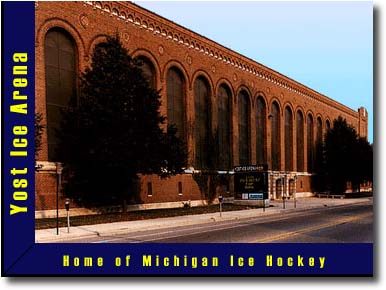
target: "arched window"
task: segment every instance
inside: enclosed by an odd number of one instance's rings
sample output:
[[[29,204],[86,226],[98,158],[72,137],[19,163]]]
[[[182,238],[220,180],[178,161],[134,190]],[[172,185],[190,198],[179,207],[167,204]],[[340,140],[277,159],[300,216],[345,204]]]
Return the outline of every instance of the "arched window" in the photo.
[[[304,172],[304,120],[303,115],[301,111],[297,111],[296,122],[296,136],[297,156],[297,171],[300,172]]]
[[[153,64],[148,58],[143,56],[138,56],[140,57],[137,57],[139,67],[141,68],[143,74],[149,82],[151,88],[156,89],[156,78],[155,69]]]
[[[326,122],[326,132],[331,129],[330,121],[327,119]]]
[[[272,166],[272,170],[276,170],[276,171],[280,170],[280,164],[281,160],[280,151],[281,148],[280,143],[280,112],[279,105],[275,102],[272,103],[271,112],[271,145],[271,152]]]
[[[256,153],[257,163],[260,164],[264,164],[267,162],[266,143],[266,105],[264,100],[262,97],[258,97],[256,101],[256,111],[255,109],[256,115]]]
[[[211,132],[211,128],[210,124],[211,120],[210,99],[210,90],[208,82],[204,77],[198,77],[194,83],[194,97],[195,119],[195,166],[199,169],[206,169],[211,166],[210,161],[210,153],[208,149],[210,145],[211,145],[209,141]]]
[[[318,143],[322,143],[323,134],[322,131],[322,121],[320,117],[318,117],[317,120],[317,124],[316,141]]]
[[[312,172],[314,168],[313,169],[314,161],[314,133],[313,122],[313,118],[311,114],[308,114],[307,119],[307,170],[308,172]]]
[[[177,136],[183,140],[187,139],[186,138],[185,131],[185,83],[183,75],[178,68],[173,67],[168,70],[167,77],[167,117],[169,125],[175,125],[177,128]]]
[[[322,153],[323,147],[323,137],[322,120],[319,116],[317,119],[316,128],[316,134],[315,153],[315,161],[314,168],[316,172],[318,172],[320,168],[321,170],[323,159],[323,151]]]
[[[248,165],[250,162],[250,104],[249,95],[245,91],[241,91],[238,96],[238,118],[239,140],[239,165]]]
[[[292,171],[293,169],[293,115],[291,110],[289,106],[287,106],[285,110],[285,170],[288,171]]]
[[[231,112],[230,108],[231,100],[231,94],[229,89],[226,85],[221,85],[218,90],[217,102],[218,114],[217,132],[218,164],[219,169],[230,169],[231,165]]]
[[[73,38],[65,30],[58,28],[54,28],[47,32],[45,39],[45,64],[46,98],[47,128],[48,160],[57,162],[55,154],[58,141],[55,132],[59,128],[61,120],[61,110],[66,108],[71,100],[77,97],[77,48]]]

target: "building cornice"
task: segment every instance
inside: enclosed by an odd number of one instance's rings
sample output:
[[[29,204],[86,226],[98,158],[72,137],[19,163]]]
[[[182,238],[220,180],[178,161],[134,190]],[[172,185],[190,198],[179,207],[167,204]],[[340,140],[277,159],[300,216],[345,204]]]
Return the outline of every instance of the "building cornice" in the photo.
[[[244,73],[248,73],[257,78],[265,80],[302,97],[311,99],[313,101],[322,103],[354,117],[358,117],[358,112],[316,91],[282,74],[259,63],[232,50],[182,26],[137,5],[131,2],[113,1],[85,1],[84,3],[92,7],[92,9],[107,13],[113,18],[117,20],[132,24],[140,29],[145,29],[151,31],[155,37],[162,37],[184,47],[186,49],[191,49],[217,61],[230,66]]]

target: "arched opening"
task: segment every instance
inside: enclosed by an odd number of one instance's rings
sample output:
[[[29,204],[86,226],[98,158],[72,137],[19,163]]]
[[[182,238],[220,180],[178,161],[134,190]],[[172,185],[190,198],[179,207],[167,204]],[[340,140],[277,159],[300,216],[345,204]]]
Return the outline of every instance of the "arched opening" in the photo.
[[[285,161],[285,170],[288,171],[292,171],[293,169],[293,116],[292,111],[288,105],[285,109]]]
[[[257,163],[259,164],[263,164],[267,163],[266,137],[266,105],[264,100],[262,97],[258,97],[256,101],[256,111],[255,109],[256,117],[256,155]]]
[[[314,168],[314,137],[313,118],[311,114],[308,114],[307,119],[307,171],[309,172],[313,172]]]
[[[167,115],[168,125],[175,125],[177,129],[177,136],[183,140],[186,140],[185,125],[185,81],[182,73],[177,67],[173,67],[168,70],[167,77]]]
[[[199,169],[206,169],[211,167],[210,160],[210,150],[207,149],[214,144],[210,144],[211,124],[211,113],[210,106],[211,108],[210,97],[210,89],[208,81],[203,77],[198,77],[194,83],[194,91],[195,125],[195,167]]]
[[[297,165],[297,171],[300,172],[304,172],[304,120],[303,115],[301,111],[298,111],[296,117],[296,143],[297,149],[296,147]]]
[[[315,153],[315,166],[314,164],[315,170],[316,172],[320,172],[318,171],[322,168],[323,158],[323,129],[322,120],[319,116],[317,119],[316,130],[316,134]]]
[[[279,171],[280,169],[281,156],[280,153],[280,111],[279,106],[277,102],[273,102],[271,108],[271,154],[272,166],[272,170]]]
[[[143,56],[138,56],[136,59],[138,63],[138,65],[142,71],[143,74],[148,81],[151,88],[156,89],[156,78],[155,69],[153,64],[147,57]]]
[[[55,28],[48,31],[45,38],[45,70],[46,92],[47,134],[48,156],[48,160],[52,161],[56,161],[56,150],[58,143],[55,130],[59,129],[62,117],[61,110],[66,109],[72,99],[76,103],[77,91],[77,47],[73,38],[68,32],[60,28]]]
[[[249,96],[246,91],[241,91],[238,95],[238,118],[239,140],[239,165],[248,165],[250,162],[250,101]]]
[[[231,127],[231,94],[230,90],[227,86],[223,84],[218,88],[217,105],[218,120],[217,123],[217,143],[218,152],[217,156],[218,160],[217,165],[219,169],[230,169],[231,165]]]
[[[330,121],[327,119],[326,122],[326,132],[331,129]]]

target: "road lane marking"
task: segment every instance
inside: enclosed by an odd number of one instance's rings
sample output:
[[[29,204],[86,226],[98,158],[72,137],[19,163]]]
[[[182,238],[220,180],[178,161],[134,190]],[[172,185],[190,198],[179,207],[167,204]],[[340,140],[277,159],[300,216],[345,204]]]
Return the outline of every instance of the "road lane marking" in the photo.
[[[335,226],[350,222],[371,216],[374,214],[372,213],[365,213],[367,214],[363,214],[351,217],[343,218],[336,221],[313,226],[298,230],[280,234],[273,236],[252,241],[249,243],[265,243],[274,241],[302,234],[308,232],[319,230],[321,229]]]
[[[130,243],[136,243],[151,242],[159,240],[170,239],[206,233],[239,228],[254,225],[263,224],[265,221],[249,222],[244,221],[240,221],[232,224],[225,224],[221,225],[215,224],[211,224],[204,226],[200,225],[196,225],[192,228],[188,229],[172,230],[164,231],[153,233],[138,235],[122,237],[122,236],[95,242],[93,243],[103,243],[114,242],[122,240],[135,240]],[[367,216],[371,214],[364,214],[357,216],[339,220],[339,222],[327,223],[288,233],[280,234],[276,236],[255,241],[253,242],[262,242],[279,239],[289,236],[293,235],[300,234],[307,231],[316,230],[325,227],[343,223],[348,222],[355,219],[359,219],[363,216]],[[290,216],[278,218],[273,221],[276,222],[286,220],[293,218],[292,213]]]

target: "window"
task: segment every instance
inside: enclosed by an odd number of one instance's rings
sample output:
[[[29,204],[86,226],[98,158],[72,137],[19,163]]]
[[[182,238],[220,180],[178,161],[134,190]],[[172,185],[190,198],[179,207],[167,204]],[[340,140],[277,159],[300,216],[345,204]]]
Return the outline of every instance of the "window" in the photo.
[[[185,82],[182,74],[178,68],[172,67],[167,74],[167,112],[168,124],[170,125],[174,124],[177,128],[177,136],[183,140],[187,139],[186,138],[185,133]]]
[[[313,169],[314,161],[314,134],[313,123],[313,119],[311,114],[309,114],[307,118],[307,170],[308,172],[312,172],[314,168]]]
[[[271,146],[272,170],[276,170],[276,171],[280,170],[280,164],[281,160],[280,151],[281,148],[280,143],[280,111],[279,106],[276,101],[272,103],[271,114],[272,118],[271,129]]]
[[[218,90],[218,95],[217,99],[218,111],[217,136],[218,160],[217,164],[219,168],[217,169],[230,169],[231,165],[231,130],[230,132],[231,124],[231,113],[230,109],[231,95],[229,88],[225,85],[221,85]]]
[[[151,88],[156,89],[156,81],[154,65],[152,63],[149,59],[143,56],[139,56],[137,59],[139,63],[139,67],[141,68],[143,74],[149,82],[149,84]]]
[[[316,128],[316,134],[315,153],[315,159],[314,168],[316,172],[320,172],[318,171],[322,168],[323,162],[323,157],[322,153],[323,147],[323,135],[322,120],[319,116],[317,119]]]
[[[238,96],[238,118],[239,140],[239,165],[248,165],[250,162],[250,104],[249,95],[245,91],[241,91]]]
[[[303,115],[301,111],[297,111],[296,124],[296,145],[297,167],[297,171],[300,172],[304,172],[304,120]]]
[[[291,109],[287,106],[285,110],[285,170],[288,171],[292,171],[293,169],[293,117]]]
[[[58,141],[55,132],[59,128],[61,120],[61,110],[66,109],[70,101],[77,97],[77,48],[73,39],[65,30],[58,28],[54,28],[47,32],[45,40],[45,55],[46,101],[47,125],[48,161],[56,161],[55,153]]]
[[[256,153],[257,163],[259,164],[263,164],[267,162],[267,160],[266,155],[267,157],[266,148],[266,105],[263,98],[262,97],[258,97],[256,104]]]
[[[181,195],[182,195],[183,191],[182,184],[182,182],[178,182],[178,194]]]
[[[152,182],[148,182],[147,185],[147,194],[148,196],[152,196],[153,195],[152,188]]]
[[[210,155],[208,149],[210,145],[209,140],[211,132],[211,128],[210,124],[211,120],[210,99],[210,92],[209,85],[206,79],[202,77],[198,77],[195,81],[194,86],[194,97],[195,119],[195,166],[199,169],[206,169],[210,167]]]

